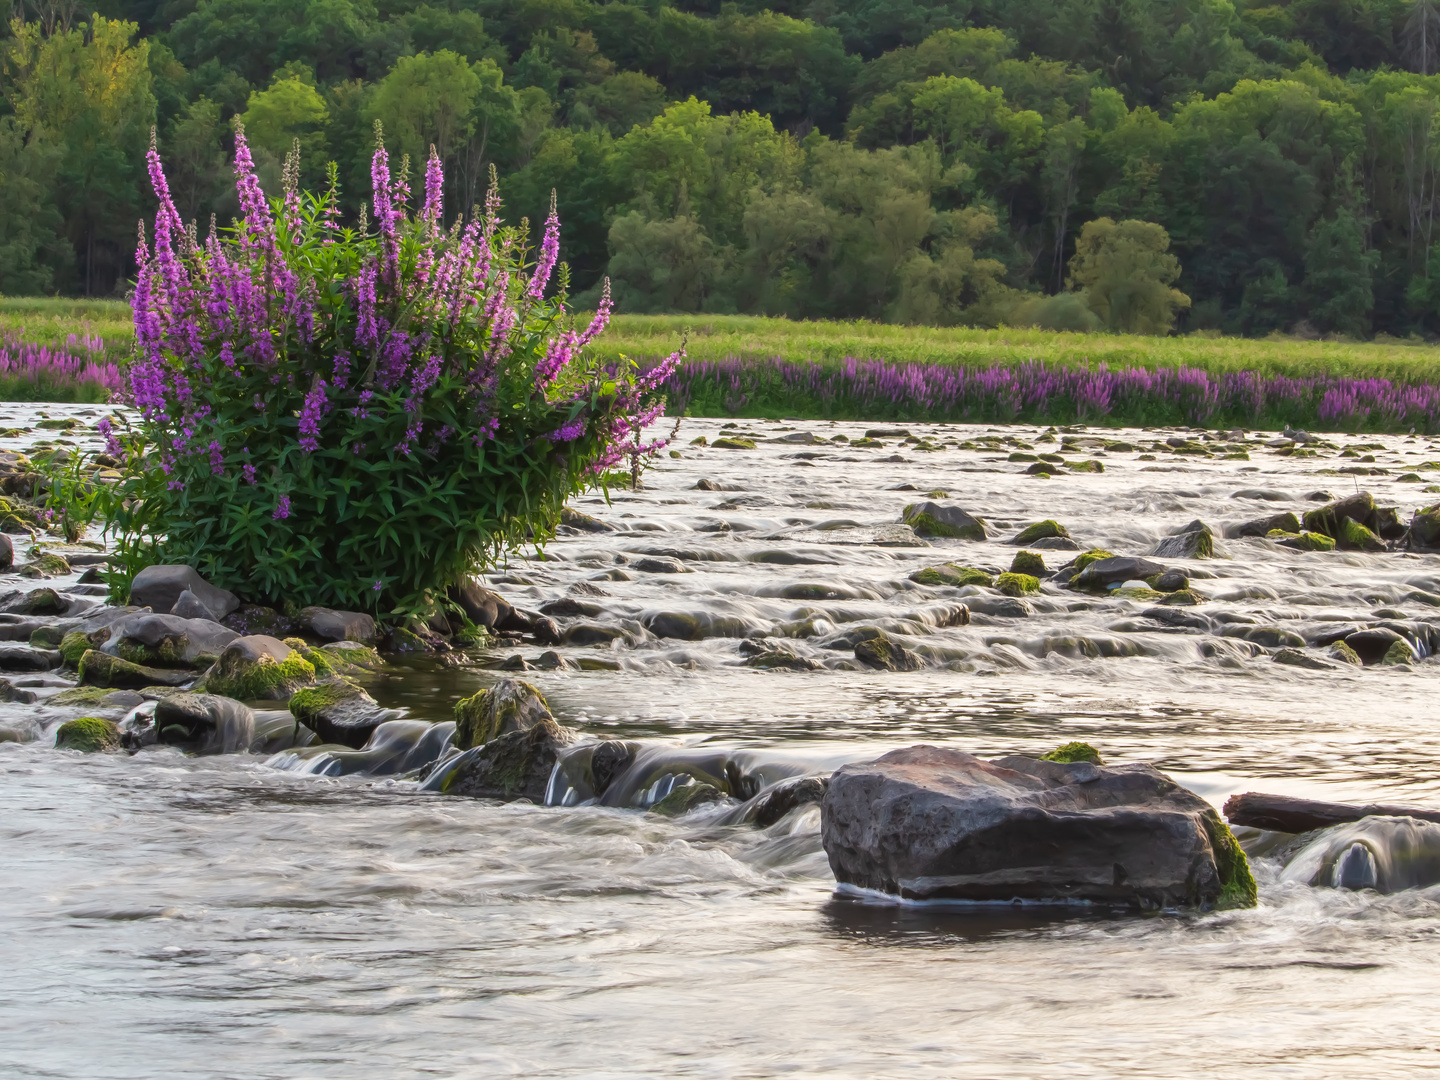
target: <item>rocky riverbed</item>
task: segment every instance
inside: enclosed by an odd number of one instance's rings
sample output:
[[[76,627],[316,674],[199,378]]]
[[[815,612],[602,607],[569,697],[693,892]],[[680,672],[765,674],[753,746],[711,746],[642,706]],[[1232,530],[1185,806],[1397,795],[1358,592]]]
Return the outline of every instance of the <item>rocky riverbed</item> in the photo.
[[[16,990],[0,1008],[14,1037],[0,1058],[17,1075],[143,1076],[158,1054],[196,1075],[334,1075],[428,1063],[447,1075],[767,1075],[782,1068],[814,1075],[1087,1075],[1333,1071],[1337,1062],[1397,1076],[1429,1060],[1422,1032],[1434,962],[1432,888],[1378,894],[1313,886],[1370,826],[1305,853],[1251,832],[1259,909],[1143,920],[889,907],[838,894],[821,842],[817,790],[766,807],[766,795],[920,742],[994,758],[1087,740],[1111,762],[1150,762],[1214,804],[1243,789],[1369,802],[1435,804],[1440,730],[1431,718],[1440,619],[1440,560],[1413,512],[1440,499],[1440,450],[1430,438],[962,426],[690,421],[638,490],[580,499],[544,555],[519,554],[484,583],[520,611],[479,645],[465,645],[447,624],[426,628],[434,652],[383,640],[384,663],[344,655],[331,667],[363,693],[364,737],[334,725],[325,744],[287,710],[293,692],[319,683],[347,628],[287,624],[312,672],[235,718],[138,681],[64,704],[79,672],[61,656],[64,634],[104,615],[99,587],[79,581],[97,548],[13,536],[16,568],[0,581],[0,624],[35,626],[0,652],[13,700],[0,706],[5,842],[15,884],[0,903]],[[542,690],[562,735],[525,805],[461,796],[496,793],[456,752],[455,706],[508,677]],[[85,445],[98,409],[10,406],[0,450],[35,456],[37,440]],[[84,714],[112,721],[139,754],[56,751],[59,726]],[[155,647],[124,662],[207,682],[213,655],[166,661]],[[122,1044],[100,1053],[92,1019],[55,1010],[78,985]],[[626,750],[600,762],[597,735]]]

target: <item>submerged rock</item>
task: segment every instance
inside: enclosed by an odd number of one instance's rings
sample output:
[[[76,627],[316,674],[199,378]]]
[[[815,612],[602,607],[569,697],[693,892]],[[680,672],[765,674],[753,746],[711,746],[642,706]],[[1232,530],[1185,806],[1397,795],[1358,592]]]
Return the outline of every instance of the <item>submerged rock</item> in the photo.
[[[988,531],[985,521],[970,514],[959,507],[928,501],[907,505],[902,512],[902,522],[912,528],[918,537],[953,538],[980,541],[986,540]]]
[[[801,806],[819,804],[825,796],[830,780],[828,776],[806,776],[783,780],[762,791],[746,809],[745,818],[758,827],[767,828]]]
[[[232,699],[211,694],[177,693],[164,698],[155,705],[154,722],[156,741],[179,746],[198,754],[243,752],[248,750],[254,737],[255,714],[248,706]]]
[[[1372,495],[1368,492],[1361,492],[1354,495],[1328,503],[1324,506],[1304,513],[1303,522],[1305,529],[1340,540],[1343,522],[1347,518],[1371,530],[1378,524],[1377,508]]]
[[[1106,767],[1084,762],[1066,764],[1015,756],[988,761],[957,750],[922,745],[893,751],[870,763],[845,765],[833,775],[822,805],[822,840],[837,882],[912,899],[1086,901],[1143,908],[1254,906],[1257,892],[1244,855],[1213,807],[1145,763]]]
[[[952,563],[947,563],[918,570],[911,573],[908,578],[915,583],[934,586],[945,586],[958,587],[968,585],[990,586],[993,582],[993,576],[981,570]]]
[[[538,804],[544,803],[551,776],[561,751],[577,740],[578,732],[560,725],[548,715],[524,730],[511,730],[465,752],[440,766],[424,785],[425,789],[455,795],[511,801],[523,798]]]
[[[854,647],[855,659],[866,666],[892,671],[913,671],[925,666],[920,658],[894,641],[883,631],[876,631],[875,634],[857,642]]]
[[[1334,826],[1318,832],[1289,859],[1281,874],[1282,880],[1351,890],[1372,889],[1383,894],[1440,884],[1440,824],[1407,816],[1369,816],[1352,823]]]

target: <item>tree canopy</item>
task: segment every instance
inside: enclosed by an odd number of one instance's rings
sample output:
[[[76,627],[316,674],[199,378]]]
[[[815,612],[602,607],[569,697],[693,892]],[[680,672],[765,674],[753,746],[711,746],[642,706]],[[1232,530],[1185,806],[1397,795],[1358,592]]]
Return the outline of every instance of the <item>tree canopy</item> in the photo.
[[[88,19],[54,8],[7,24],[0,51],[0,291],[121,295],[132,276],[135,221],[150,209],[141,160],[151,126],[172,169],[177,206],[187,220],[227,222],[236,210],[227,167],[235,122],[244,123],[266,187],[280,185],[280,161],[298,138],[305,184],[318,186],[335,160],[342,204],[353,222],[369,190],[368,164],[377,120],[395,161],[409,155],[413,185],[432,145],[446,166],[446,206],[468,214],[494,166],[512,219],[542,220],[556,190],[577,303],[594,300],[607,273],[623,311],[705,310],[908,321],[1347,335],[1440,336],[1440,18],[1430,0],[1122,0],[424,0],[104,0]]]

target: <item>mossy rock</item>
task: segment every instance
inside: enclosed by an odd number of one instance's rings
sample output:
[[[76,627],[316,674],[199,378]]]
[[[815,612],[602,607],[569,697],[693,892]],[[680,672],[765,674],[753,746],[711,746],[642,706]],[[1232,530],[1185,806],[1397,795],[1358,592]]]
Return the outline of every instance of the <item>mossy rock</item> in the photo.
[[[909,575],[911,581],[925,585],[958,587],[969,585],[991,586],[994,580],[990,575],[978,569],[950,564],[943,564],[916,571]]]
[[[57,649],[67,635],[65,630],[59,625],[51,624],[38,627],[33,631],[28,640],[30,645],[35,648],[50,649]]]
[[[310,663],[314,669],[316,679],[328,679],[334,677],[337,673],[336,667],[322,650],[310,645],[301,638],[282,638],[284,644],[288,645]]]
[[[1247,461],[1251,460],[1250,455],[1244,451],[1228,452],[1223,456],[1223,460]]]
[[[1034,576],[1022,573],[1009,572],[1002,574],[995,578],[994,587],[1006,595],[1017,597],[1036,594],[1040,592],[1040,581]]]
[[[84,654],[99,643],[92,641],[91,637],[79,631],[71,631],[63,635],[58,647],[62,657],[62,666],[73,669],[77,668]]]
[[[1062,745],[1046,754],[1042,755],[1039,760],[1058,762],[1063,763],[1087,762],[1100,766],[1104,764],[1100,754],[1091,744],[1080,741],[1073,741]]]
[[[1386,547],[1384,541],[1366,526],[1347,517],[1341,523],[1340,534],[1336,539],[1339,546],[1345,549],[1367,551],[1385,551]]]
[[[1246,856],[1229,827],[1213,809],[1205,812],[1202,821],[1211,844],[1221,883],[1221,892],[1215,904],[1216,909],[1224,910],[1256,907],[1258,900],[1258,888]]]
[[[1332,643],[1326,654],[1330,659],[1356,667],[1363,666],[1363,661],[1357,652],[1343,640]]]
[[[1337,543],[1327,535],[1312,531],[1290,532],[1275,528],[1266,534],[1267,539],[1295,550],[1306,551],[1334,551]]]
[[[115,691],[111,688],[92,686],[76,686],[60,692],[45,700],[46,705],[65,707],[87,707],[98,706]]]
[[[376,648],[355,642],[334,642],[323,646],[315,651],[325,658],[335,672],[343,675],[377,672],[384,666],[384,662]]]
[[[932,538],[950,538],[977,541],[987,540],[986,523],[983,519],[968,513],[958,507],[944,506],[931,501],[909,504],[904,507],[901,517],[903,523],[909,525],[917,536]]]
[[[293,649],[281,661],[266,653],[252,658],[238,653],[233,641],[205,677],[205,692],[238,700],[288,700],[299,690],[314,683],[316,679],[316,668],[299,652]],[[243,637],[236,642],[247,641]]]
[[[118,689],[135,689],[155,685],[179,685],[195,677],[189,672],[151,668],[91,648],[83,654],[78,664],[78,679],[81,684]]]
[[[332,679],[322,683],[297,690],[290,698],[287,707],[297,720],[314,729],[313,719],[324,710],[335,705],[358,698],[369,698],[364,690],[356,684],[346,679]]]
[[[892,671],[914,671],[924,666],[922,661],[912,653],[893,641],[882,631],[876,631],[874,636],[863,639],[854,646],[855,659],[866,666]]]
[[[710,804],[720,801],[724,798],[723,792],[712,784],[703,782],[696,782],[677,787],[650,808],[650,812],[667,817],[679,817],[698,806]]]
[[[38,579],[67,575],[71,573],[71,568],[68,562],[60,555],[49,552],[40,552],[33,555],[31,561],[20,568],[19,572],[22,577]]]
[[[878,439],[867,437],[862,437],[851,442],[850,445],[855,448],[883,448],[886,444],[882,441]]]
[[[395,653],[429,652],[429,647],[425,640],[412,631],[403,627],[394,627],[389,634],[389,651]]]
[[[1010,568],[1010,573],[1035,577],[1045,574],[1047,569],[1042,556],[1038,553],[1027,550],[1022,550],[1015,555]]]
[[[1090,549],[1076,557],[1071,564],[1076,576],[1092,563],[1103,559],[1116,557],[1113,552],[1103,549]]]
[[[1021,452],[1012,452],[1007,459],[1010,462],[1022,462],[1027,463],[1039,460],[1036,454]]]
[[[526,731],[547,720],[553,720],[546,698],[531,684],[517,679],[505,679],[487,689],[457,702],[454,709],[456,727],[454,745],[461,750],[484,745],[504,734],[515,731]]]
[[[1024,545],[1044,538],[1062,538],[1069,539],[1070,535],[1067,529],[1052,519],[1046,519],[1027,526],[1010,541],[1015,545]]]
[[[950,493],[942,489],[936,489],[925,493],[927,499],[946,499],[950,498]]]
[[[1103,462],[1093,459],[1083,461],[1071,462],[1067,465],[1071,472],[1076,473],[1102,473],[1106,470]]]
[[[109,720],[96,717],[82,717],[63,723],[57,731],[55,745],[57,749],[69,749],[87,752],[107,752],[120,748],[120,733],[116,724]]]
[[[689,445],[694,446],[699,446],[703,447],[708,445],[708,440],[706,436],[702,435],[691,440]]]
[[[712,445],[715,448],[746,450],[756,450],[756,444],[753,439],[748,438],[727,436],[716,439]]]
[[[1413,647],[1404,639],[1392,642],[1381,660],[1381,666],[1399,666],[1412,664],[1416,657]]]

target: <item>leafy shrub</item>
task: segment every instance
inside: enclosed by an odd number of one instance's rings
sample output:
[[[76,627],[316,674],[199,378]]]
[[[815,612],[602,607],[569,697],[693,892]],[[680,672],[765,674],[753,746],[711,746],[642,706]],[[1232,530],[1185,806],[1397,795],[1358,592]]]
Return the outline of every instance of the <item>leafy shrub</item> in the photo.
[[[407,161],[394,177],[379,139],[372,166],[374,219],[340,227],[334,166],[326,195],[298,191],[298,145],[287,162],[284,197],[268,200],[259,187],[242,128],[237,128],[235,172],[243,219],[199,242],[174,210],[154,142],[147,161],[157,199],[153,246],[141,235],[133,306],[137,342],[126,391],[140,418],[129,432],[102,423],[110,454],[127,461],[124,480],[110,488],[70,491],[76,510],[100,515],[116,537],[124,566],[118,585],[152,561],[190,563],[214,583],[253,600],[325,605],[402,616],[429,611],[442,589],[518,544],[549,535],[565,499],[627,456],[657,452],[665,440],[644,441],[643,429],[664,407],[656,391],[682,354],[644,373],[627,362],[602,362],[587,347],[609,319],[608,291],[590,325],[580,330],[566,314],[566,267],[559,265],[558,289],[546,293],[557,264],[559,225],[553,207],[538,250],[530,249],[526,229],[502,226],[494,181],[482,212],[443,227],[441,166],[432,148],[420,210],[408,213]]]

